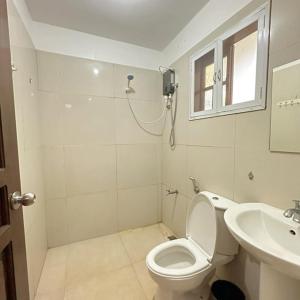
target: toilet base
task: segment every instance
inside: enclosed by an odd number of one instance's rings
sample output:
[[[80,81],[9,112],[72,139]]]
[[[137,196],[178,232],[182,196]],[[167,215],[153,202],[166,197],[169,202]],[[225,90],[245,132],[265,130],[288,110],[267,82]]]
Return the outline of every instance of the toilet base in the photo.
[[[168,290],[164,290],[160,288],[158,288],[153,300],[208,300],[210,296],[210,287],[207,283],[207,285],[199,287],[191,291],[181,292]]]

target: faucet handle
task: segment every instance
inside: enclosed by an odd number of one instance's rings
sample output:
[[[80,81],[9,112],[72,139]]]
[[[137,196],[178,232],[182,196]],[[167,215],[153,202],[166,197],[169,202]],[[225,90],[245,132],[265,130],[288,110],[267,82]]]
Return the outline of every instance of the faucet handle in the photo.
[[[300,211],[300,200],[293,200],[291,201],[295,202],[295,209],[299,209]]]

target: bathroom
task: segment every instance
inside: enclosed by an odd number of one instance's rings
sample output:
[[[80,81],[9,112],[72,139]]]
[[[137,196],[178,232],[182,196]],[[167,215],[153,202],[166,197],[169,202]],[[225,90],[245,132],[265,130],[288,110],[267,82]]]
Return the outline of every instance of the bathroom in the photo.
[[[1,167],[0,206],[0,299],[7,300],[116,300],[180,300],[203,299],[300,300],[300,204],[291,200],[300,200],[300,117],[300,33],[299,18],[300,4],[298,0],[164,0],[101,0],[97,1],[33,0],[0,0],[0,90],[0,163]],[[219,296],[213,291],[217,283],[224,283]],[[230,283],[232,288],[229,298],[224,294]],[[234,290],[242,292],[241,298],[233,297]]]

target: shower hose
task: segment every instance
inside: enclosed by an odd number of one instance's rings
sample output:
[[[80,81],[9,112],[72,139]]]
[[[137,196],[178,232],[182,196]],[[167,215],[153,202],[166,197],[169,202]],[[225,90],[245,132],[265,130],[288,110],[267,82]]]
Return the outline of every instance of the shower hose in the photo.
[[[136,114],[133,108],[129,95],[128,94],[127,99],[128,103],[133,116],[136,122],[141,129],[147,133],[154,136],[162,136],[165,127],[167,111],[167,105],[165,105],[163,110],[160,116],[157,118],[153,120],[149,121],[144,121],[139,119]],[[177,91],[178,88],[176,84],[175,91],[175,98],[173,101],[173,96],[171,96],[170,101],[170,111],[171,127],[169,139],[169,144],[171,149],[174,150],[176,146],[175,131],[175,127],[177,112],[177,104],[178,100]],[[154,124],[160,122],[162,119],[163,121],[162,131],[160,133],[154,132],[151,131],[146,128],[145,128],[143,124],[149,125],[150,124]]]

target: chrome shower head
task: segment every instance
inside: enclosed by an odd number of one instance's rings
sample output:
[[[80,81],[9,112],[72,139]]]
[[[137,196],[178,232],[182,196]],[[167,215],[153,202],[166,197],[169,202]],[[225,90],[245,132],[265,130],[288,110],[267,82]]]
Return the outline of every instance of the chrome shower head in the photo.
[[[134,75],[130,75],[130,73],[127,77],[128,81],[130,81],[134,79]]]
[[[126,90],[125,89],[126,94],[134,93],[136,91],[130,86],[130,82],[134,79],[134,75],[129,74],[127,77],[128,81],[128,84]]]

